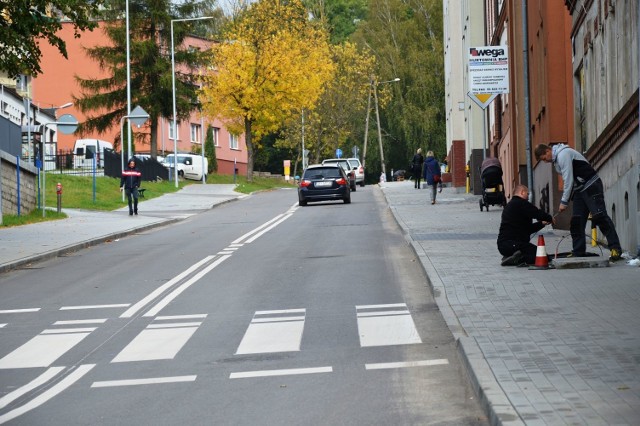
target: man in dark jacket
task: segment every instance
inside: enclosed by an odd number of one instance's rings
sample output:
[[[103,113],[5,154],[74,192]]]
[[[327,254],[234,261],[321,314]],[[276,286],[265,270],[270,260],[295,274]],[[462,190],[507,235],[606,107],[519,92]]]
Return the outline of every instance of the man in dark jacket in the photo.
[[[501,266],[517,266],[524,262],[528,264],[535,264],[537,246],[529,242],[532,235],[554,221],[553,217],[536,207],[528,201],[529,189],[523,185],[517,185],[512,198],[503,210],[497,243],[498,250],[504,257],[501,262]],[[534,218],[537,222],[531,222]]]
[[[124,190],[128,200],[129,215],[138,214],[138,198],[139,196],[138,189],[140,185],[141,177],[141,172],[136,167],[136,163],[135,158],[131,158],[126,169],[122,173],[120,185],[121,191]]]

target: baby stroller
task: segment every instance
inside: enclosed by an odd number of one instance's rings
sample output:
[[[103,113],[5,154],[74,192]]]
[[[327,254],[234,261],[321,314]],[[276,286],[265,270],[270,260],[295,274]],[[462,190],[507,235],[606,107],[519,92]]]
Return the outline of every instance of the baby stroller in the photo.
[[[497,158],[488,158],[483,161],[481,168],[482,193],[482,197],[479,201],[480,211],[484,208],[489,212],[489,205],[501,205],[502,207],[506,206],[506,199],[504,191],[504,186],[502,178],[503,174],[500,162]]]

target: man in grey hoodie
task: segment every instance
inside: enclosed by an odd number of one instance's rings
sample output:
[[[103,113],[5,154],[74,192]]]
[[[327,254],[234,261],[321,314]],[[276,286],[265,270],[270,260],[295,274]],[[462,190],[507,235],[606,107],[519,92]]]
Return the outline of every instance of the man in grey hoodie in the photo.
[[[569,201],[573,199],[573,213],[570,223],[570,230],[573,242],[572,255],[577,257],[582,256],[586,253],[586,246],[585,229],[589,213],[592,215],[592,220],[605,236],[611,253],[610,260],[619,260],[621,256],[621,245],[613,222],[606,212],[606,208],[602,181],[585,157],[575,150],[564,144],[550,145],[540,144],[534,149],[535,159],[553,163],[557,172],[561,174],[564,182],[564,188],[559,207],[559,213],[567,209]]]

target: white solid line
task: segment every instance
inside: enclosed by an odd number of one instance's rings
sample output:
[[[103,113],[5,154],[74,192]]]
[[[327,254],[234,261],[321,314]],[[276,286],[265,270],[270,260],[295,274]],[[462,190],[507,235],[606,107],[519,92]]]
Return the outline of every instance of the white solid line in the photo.
[[[268,227],[264,229],[247,240],[246,243],[251,243],[263,235],[283,222],[287,219],[293,215],[290,213],[288,214],[287,214],[279,220]]]
[[[186,322],[182,323],[169,323],[155,324],[151,324],[146,327],[148,329],[157,329],[172,328],[200,326],[203,322]]]
[[[289,317],[259,318],[255,318],[250,322],[253,323],[267,323],[274,322],[295,321],[303,321],[305,320],[305,316],[299,316],[295,317]]]
[[[256,311],[254,315],[262,315],[275,314],[296,313],[305,313],[307,309],[303,308],[298,309],[277,310],[260,311]]]
[[[229,247],[232,247],[239,248],[244,246],[244,244],[230,244]]]
[[[194,319],[205,318],[209,315],[207,314],[195,314],[191,315],[185,315],[163,316],[159,316],[154,319],[154,321],[170,320],[183,319]]]
[[[117,304],[97,305],[75,306],[70,306],[62,307],[58,310],[64,311],[65,310],[72,310],[95,309],[118,308],[127,307],[131,305],[127,303],[128,304]]]
[[[333,371],[332,367],[305,368],[289,369],[273,370],[251,371],[235,373],[231,373],[229,377],[231,379],[245,378],[262,377],[277,376],[296,375],[309,374],[324,373],[328,373]]]
[[[236,251],[240,248],[232,245],[229,246],[224,249],[226,251]]]
[[[33,409],[38,407],[54,397],[69,387],[81,378],[93,368],[96,364],[85,364],[79,366],[76,370],[72,372],[55,385],[35,398],[23,405],[13,410],[8,412],[0,417],[0,424],[7,422]]]
[[[390,304],[370,305],[356,305],[356,309],[358,310],[363,309],[375,309],[379,308],[400,307],[407,307],[406,303],[398,303],[394,304]]]
[[[383,311],[369,312],[365,312],[357,313],[357,317],[365,317],[384,316],[405,315],[410,315],[410,313],[407,309],[406,311]]]
[[[93,388],[125,386],[146,385],[153,384],[176,383],[181,382],[192,382],[196,380],[197,375],[192,375],[188,376],[184,376],[164,377],[159,378],[137,379],[124,380],[102,381],[95,382],[90,386]]]
[[[36,312],[40,311],[41,308],[29,308],[28,309],[24,309],[4,310],[0,310],[0,314],[22,313]]]
[[[216,254],[218,255],[231,255],[235,253],[232,251],[221,251]]]
[[[40,386],[48,381],[62,371],[66,367],[51,367],[42,374],[27,384],[15,390],[1,398],[0,399],[0,409],[4,408],[10,403],[34,389]]]
[[[231,245],[239,244],[246,238],[247,238],[257,232],[258,232],[265,227],[269,226],[272,223],[279,219],[284,215],[280,214],[275,217],[267,222],[252,230],[248,232],[232,242]],[[244,244],[246,243],[241,243]]]
[[[411,367],[430,366],[441,365],[445,365],[449,364],[448,359],[437,359],[433,360],[416,361],[400,362],[378,363],[366,364],[365,365],[366,370],[385,369],[406,368]]]
[[[190,267],[152,292],[144,298],[135,304],[121,315],[120,318],[128,318],[133,316],[138,311],[148,304],[162,293],[168,288],[172,286],[197,269],[215,257],[213,256],[208,256]]]
[[[84,320],[71,320],[57,321],[52,325],[71,325],[90,324],[100,324],[104,323],[108,320],[106,319],[88,319]]]
[[[95,326],[90,328],[76,328],[54,329],[47,329],[43,330],[40,334],[44,335],[47,334],[56,334],[79,333],[89,333],[96,330]]]
[[[223,256],[215,260],[215,261],[174,290],[166,296],[149,311],[143,315],[144,317],[155,316],[174,299],[209,272],[226,260],[232,256],[229,255]]]

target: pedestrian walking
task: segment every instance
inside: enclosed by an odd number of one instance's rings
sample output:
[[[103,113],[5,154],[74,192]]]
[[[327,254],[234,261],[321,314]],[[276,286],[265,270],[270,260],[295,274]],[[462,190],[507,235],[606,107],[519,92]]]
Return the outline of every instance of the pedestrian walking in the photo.
[[[422,171],[424,160],[422,153],[422,149],[418,148],[411,162],[411,170],[414,177],[414,188],[420,189],[420,180],[422,175]]]
[[[432,205],[436,203],[436,199],[438,184],[441,183],[441,171],[439,163],[435,157],[433,151],[428,151],[424,165],[424,175],[425,181],[430,188],[431,189],[430,196],[431,203]]]
[[[535,233],[554,221],[551,215],[539,209],[528,201],[529,189],[524,185],[518,184],[514,190],[514,195],[503,209],[497,242],[498,251],[504,256],[500,266],[517,266],[524,262],[528,264],[534,264],[538,247],[530,242],[531,235]]]
[[[586,238],[585,229],[589,214],[591,213],[593,223],[599,228],[606,238],[610,252],[610,260],[615,261],[621,258],[622,251],[618,235],[613,222],[606,212],[603,184],[597,173],[583,155],[565,144],[558,144],[551,146],[540,144],[535,147],[534,153],[537,160],[553,163],[557,172],[561,174],[564,182],[564,188],[558,211],[562,212],[567,209],[569,202],[573,199],[573,211],[570,223],[570,230],[573,246],[571,256],[580,257],[586,255]]]
[[[129,215],[138,215],[138,200],[139,194],[138,190],[140,185],[141,177],[141,173],[137,168],[135,159],[133,156],[129,161],[126,169],[122,173],[120,184],[120,191],[124,190],[127,197],[129,210]]]

